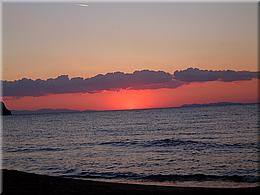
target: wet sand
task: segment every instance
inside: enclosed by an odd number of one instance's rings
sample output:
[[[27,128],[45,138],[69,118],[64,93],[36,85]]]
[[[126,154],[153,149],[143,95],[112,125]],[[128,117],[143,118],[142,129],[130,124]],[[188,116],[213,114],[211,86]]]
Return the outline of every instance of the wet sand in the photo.
[[[28,173],[12,170],[2,170],[2,180],[3,178],[2,186],[3,194],[70,194],[77,194],[100,195],[153,195],[158,194],[162,195],[177,194],[191,194],[195,193],[202,194],[230,194],[259,194],[259,187],[245,188],[222,188],[180,187],[155,186],[151,185],[127,184],[104,182],[85,180],[67,178],[57,177]]]

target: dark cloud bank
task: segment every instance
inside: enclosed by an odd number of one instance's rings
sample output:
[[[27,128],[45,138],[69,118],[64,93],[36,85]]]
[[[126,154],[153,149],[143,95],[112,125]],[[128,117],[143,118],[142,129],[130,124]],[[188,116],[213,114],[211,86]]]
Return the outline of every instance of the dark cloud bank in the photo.
[[[223,71],[201,70],[194,68],[190,68],[180,71],[175,71],[174,74],[167,73],[163,71],[154,71],[148,70],[136,71],[132,73],[124,73],[120,72],[108,73],[104,75],[100,74],[90,78],[85,78],[77,77],[69,79],[68,75],[62,75],[56,78],[52,78],[45,80],[38,79],[34,80],[24,78],[19,80],[11,81],[1,81],[3,85],[3,96],[7,97],[36,96],[40,96],[50,94],[75,93],[79,92],[84,93],[94,93],[106,90],[135,89],[148,89],[171,88],[176,88],[182,85],[193,82],[219,81],[230,82],[235,81],[250,80],[255,78],[259,78],[259,72],[239,71],[225,70]]]

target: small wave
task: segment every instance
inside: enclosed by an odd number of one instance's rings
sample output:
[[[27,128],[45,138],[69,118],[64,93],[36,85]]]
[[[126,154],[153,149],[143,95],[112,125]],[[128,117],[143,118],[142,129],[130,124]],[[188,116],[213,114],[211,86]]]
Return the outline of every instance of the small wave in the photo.
[[[230,175],[221,176],[215,175],[196,174],[192,175],[152,175],[144,177],[144,179],[148,180],[161,182],[166,181],[224,181],[243,182],[252,183],[259,182],[259,178],[256,176],[248,176]]]
[[[184,140],[171,138],[170,138],[166,139],[163,139],[147,141],[131,141],[127,140],[121,141],[117,141],[103,142],[98,144],[101,145],[107,145],[125,147],[137,146],[142,147],[176,147],[181,146],[187,148],[191,147],[193,149],[212,148],[259,148],[259,145],[256,143],[242,143],[244,144],[238,143],[231,144],[225,143],[203,142],[203,141]]]
[[[191,175],[179,175],[175,174],[165,175],[160,174],[154,175],[150,175],[140,174],[129,172],[123,173],[105,172],[107,173],[89,172],[83,172],[75,174],[73,175],[70,170],[68,174],[64,173],[64,176],[68,176],[78,178],[83,178],[104,179],[120,179],[137,180],[148,181],[159,182],[182,181],[180,182],[187,181],[201,181],[199,182],[206,181],[226,181],[237,182],[254,183],[259,182],[259,177],[250,175],[222,175],[224,176],[216,175],[195,174]]]
[[[237,143],[232,144],[224,143],[205,142],[201,141],[184,140],[178,139],[163,139],[159,140],[149,141],[147,146],[161,146],[165,147],[172,146],[191,146],[196,148],[196,147],[215,148],[256,148],[258,147],[257,143],[243,143],[245,144]]]
[[[127,146],[140,145],[140,142],[136,141],[113,141],[109,142],[103,142],[98,144],[100,145],[104,145],[119,146]]]
[[[172,139],[162,139],[158,140],[148,141],[146,144],[146,146],[160,146],[165,147],[172,146],[189,145],[202,145],[206,144],[202,142],[187,140],[173,139]]]
[[[6,152],[34,152],[49,151],[61,151],[65,150],[63,148],[53,147],[31,147],[27,148],[15,148],[6,150]]]

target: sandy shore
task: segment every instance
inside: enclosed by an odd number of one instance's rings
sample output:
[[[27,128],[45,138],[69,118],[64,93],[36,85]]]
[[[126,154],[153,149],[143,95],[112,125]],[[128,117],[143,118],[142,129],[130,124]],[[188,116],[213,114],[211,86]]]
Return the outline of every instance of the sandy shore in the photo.
[[[108,195],[116,195],[153,195],[158,194],[162,195],[175,194],[191,194],[195,193],[204,194],[235,194],[239,193],[246,194],[259,194],[259,187],[249,188],[196,188],[176,187],[154,186],[147,185],[127,184],[112,183],[106,182],[90,181],[75,179],[57,177],[41,175],[34,174],[28,173],[12,170],[3,170],[3,194],[70,194]]]

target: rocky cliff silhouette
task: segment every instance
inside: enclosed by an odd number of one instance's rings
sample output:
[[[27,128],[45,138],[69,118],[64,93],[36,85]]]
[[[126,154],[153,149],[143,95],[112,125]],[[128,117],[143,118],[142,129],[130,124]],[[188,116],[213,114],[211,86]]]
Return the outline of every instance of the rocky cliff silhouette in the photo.
[[[2,101],[1,103],[1,114],[4,115],[12,115],[11,111],[7,109],[4,103]]]

